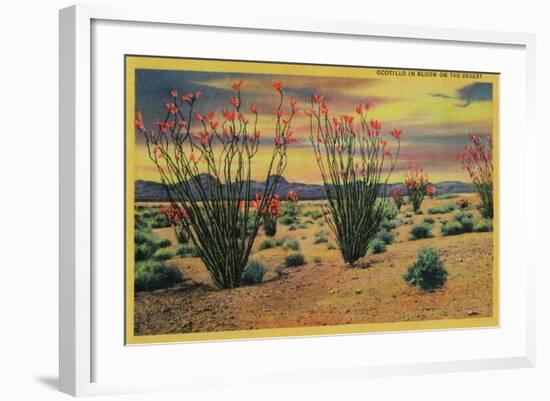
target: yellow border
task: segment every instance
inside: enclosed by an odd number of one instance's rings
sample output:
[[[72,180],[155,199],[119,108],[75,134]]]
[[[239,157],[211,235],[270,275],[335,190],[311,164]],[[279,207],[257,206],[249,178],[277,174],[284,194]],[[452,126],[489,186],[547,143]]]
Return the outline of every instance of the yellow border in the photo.
[[[148,56],[134,56],[126,55],[125,60],[125,146],[126,190],[125,213],[126,220],[125,319],[125,341],[126,345],[178,342],[262,338],[351,334],[379,332],[431,330],[466,328],[494,327],[499,325],[500,308],[499,287],[500,226],[499,121],[499,75],[495,73],[483,73],[483,80],[493,83],[493,122],[494,164],[495,173],[494,194],[493,279],[493,316],[488,318],[472,318],[410,322],[356,324],[344,325],[228,331],[180,334],[134,336],[134,198],[135,138],[134,125],[135,103],[135,69],[173,70],[191,70],[217,72],[252,73],[261,74],[372,78],[378,77],[376,70],[389,70],[404,71],[399,69],[376,67],[354,67],[256,62],[154,57]],[[391,76],[398,79],[402,77]]]

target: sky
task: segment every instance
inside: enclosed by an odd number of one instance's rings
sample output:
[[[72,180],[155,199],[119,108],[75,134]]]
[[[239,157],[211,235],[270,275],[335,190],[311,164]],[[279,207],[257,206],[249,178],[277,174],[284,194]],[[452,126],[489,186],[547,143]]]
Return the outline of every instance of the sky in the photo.
[[[486,78],[487,74],[462,77],[451,79],[447,77],[400,77],[392,75],[379,75],[372,68],[367,78],[343,74],[337,76],[281,74],[211,71],[137,69],[135,75],[135,109],[141,111],[146,125],[152,129],[153,121],[165,117],[164,103],[171,100],[169,94],[172,89],[176,89],[180,95],[189,92],[201,91],[202,95],[195,105],[196,111],[203,113],[217,111],[217,118],[221,120],[221,110],[230,108],[229,99],[235,92],[231,87],[233,83],[242,80],[241,93],[244,111],[252,104],[258,105],[259,113],[259,128],[262,133],[260,151],[255,160],[253,175],[255,179],[265,180],[265,161],[273,146],[273,131],[278,94],[272,87],[273,82],[282,81],[287,111],[289,99],[295,99],[301,109],[309,107],[311,94],[323,94],[329,105],[331,114],[355,114],[355,105],[368,102],[372,105],[368,118],[373,118],[381,121],[384,133],[392,144],[389,133],[393,128],[402,129],[400,158],[389,182],[403,182],[403,169],[413,164],[424,167],[432,183],[454,180],[468,182],[469,178],[455,158],[467,142],[470,131],[483,136],[492,134],[494,126],[493,80]],[[302,115],[294,121],[293,130],[299,141],[291,145],[288,152],[289,162],[284,175],[289,182],[320,183],[321,179],[309,140],[309,117]],[[159,181],[155,165],[147,157],[143,135],[136,131],[136,179]]]

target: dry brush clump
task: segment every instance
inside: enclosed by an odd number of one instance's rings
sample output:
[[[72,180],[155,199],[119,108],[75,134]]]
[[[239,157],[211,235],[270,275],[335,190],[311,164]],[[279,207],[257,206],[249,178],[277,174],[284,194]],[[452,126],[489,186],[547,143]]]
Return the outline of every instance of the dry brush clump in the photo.
[[[386,184],[394,169],[399,154],[401,130],[394,129],[390,135],[398,142],[395,154],[382,134],[382,125],[378,120],[368,119],[369,104],[359,104],[356,109],[357,118],[348,114],[329,116],[329,107],[323,96],[314,95],[311,102],[312,108],[305,113],[310,116],[310,139],[321,174],[328,203],[327,223],[333,232],[344,261],[350,266],[354,266],[358,259],[366,255],[370,244],[378,231],[384,218],[384,208],[386,200],[385,191],[381,190]]]
[[[287,149],[289,144],[296,141],[291,130],[292,121],[297,111],[296,102],[291,99],[289,108],[285,108],[283,89],[280,82],[275,82],[273,86],[277,95],[275,114],[274,141],[268,160],[262,199],[257,203],[252,199],[251,188],[252,163],[259,150],[261,133],[258,129],[258,108],[250,104],[246,113],[241,91],[242,81],[233,83],[234,96],[229,99],[230,106],[221,112],[221,120],[215,111],[200,113],[195,110],[201,92],[189,93],[179,96],[176,90],[171,91],[169,101],[165,103],[165,117],[155,122],[156,130],[147,130],[141,113],[137,113],[135,124],[138,130],[145,136],[149,157],[155,165],[171,203],[216,286],[220,288],[233,288],[241,285],[241,277],[249,258],[262,218],[262,212],[274,195],[280,178],[287,164]]]

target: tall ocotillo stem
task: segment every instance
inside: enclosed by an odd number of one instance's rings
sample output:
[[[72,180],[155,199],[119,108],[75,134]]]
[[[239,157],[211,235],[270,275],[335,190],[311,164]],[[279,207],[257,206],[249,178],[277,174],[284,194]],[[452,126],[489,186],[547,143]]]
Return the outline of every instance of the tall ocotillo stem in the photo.
[[[390,135],[397,140],[397,149],[394,155],[386,139],[381,136],[382,124],[377,120],[367,120],[369,104],[356,106],[358,121],[354,123],[355,117],[346,114],[329,118],[329,108],[323,97],[315,94],[312,98],[312,109],[305,114],[310,114],[310,139],[321,174],[328,203],[327,223],[334,234],[344,261],[350,266],[354,266],[358,259],[366,255],[371,241],[376,234],[384,217],[384,208],[386,200],[385,187],[395,167],[399,155],[401,130],[394,129]]]
[[[220,288],[232,288],[240,286],[242,273],[246,265],[261,222],[261,212],[276,190],[279,179],[287,164],[287,149],[289,143],[295,142],[291,129],[292,120],[297,111],[296,102],[292,100],[288,119],[284,119],[282,83],[277,82],[272,85],[279,96],[274,129],[274,145],[268,159],[263,198],[258,205],[252,201],[251,186],[252,162],[260,147],[260,132],[258,128],[258,108],[254,105],[249,106],[250,113],[244,113],[241,92],[242,80],[231,85],[236,94],[229,99],[230,107],[222,111],[222,121],[217,121],[215,111],[204,114],[196,112],[194,107],[201,93],[188,93],[179,98],[176,90],[170,91],[171,100],[165,104],[166,114],[164,119],[155,122],[157,130],[148,132],[139,111],[135,121],[137,129],[145,135],[149,157],[155,165],[170,201],[180,218],[216,286]]]

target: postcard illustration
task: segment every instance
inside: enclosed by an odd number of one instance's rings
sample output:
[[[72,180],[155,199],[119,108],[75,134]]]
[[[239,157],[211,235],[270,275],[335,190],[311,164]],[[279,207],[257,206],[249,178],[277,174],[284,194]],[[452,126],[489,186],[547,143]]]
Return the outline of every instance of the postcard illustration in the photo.
[[[127,344],[478,327],[498,326],[498,73],[238,61],[139,56],[125,58],[126,164],[126,340]]]

